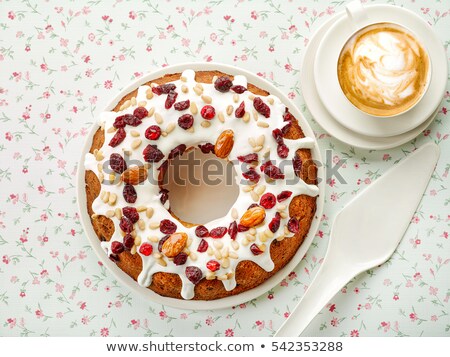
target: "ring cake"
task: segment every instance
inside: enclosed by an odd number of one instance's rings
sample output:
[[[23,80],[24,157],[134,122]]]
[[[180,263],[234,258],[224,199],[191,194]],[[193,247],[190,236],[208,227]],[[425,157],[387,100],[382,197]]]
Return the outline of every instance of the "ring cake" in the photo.
[[[187,70],[182,73],[171,74],[154,80],[141,86],[121,99],[112,112],[101,112],[99,122],[100,127],[94,135],[90,151],[85,157],[87,208],[94,229],[107,255],[126,273],[140,284],[163,296],[184,299],[211,300],[238,294],[258,286],[284,267],[296,253],[308,232],[316,211],[317,185],[317,168],[310,154],[315,142],[313,138],[305,137],[296,119],[278,98],[251,84],[241,75],[232,76],[216,71],[197,71]],[[170,210],[170,193],[161,186],[170,160],[194,148],[233,163],[239,188],[238,198],[225,216],[202,225],[181,221]]]

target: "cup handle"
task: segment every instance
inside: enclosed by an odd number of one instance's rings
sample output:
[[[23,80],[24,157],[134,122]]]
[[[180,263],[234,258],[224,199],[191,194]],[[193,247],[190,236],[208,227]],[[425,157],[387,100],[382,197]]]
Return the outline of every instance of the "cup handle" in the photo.
[[[349,19],[352,23],[352,26],[356,29],[360,28],[363,24],[368,18],[366,10],[362,4],[360,0],[356,0],[351,2],[346,6],[346,12]]]

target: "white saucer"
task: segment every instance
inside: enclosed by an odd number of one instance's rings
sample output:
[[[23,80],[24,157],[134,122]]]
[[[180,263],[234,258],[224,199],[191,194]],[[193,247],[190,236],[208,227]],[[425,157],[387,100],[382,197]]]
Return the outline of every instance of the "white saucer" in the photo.
[[[368,115],[355,108],[345,96],[340,87],[337,74],[337,63],[340,52],[346,41],[354,31],[352,25],[347,16],[340,16],[328,29],[321,40],[316,53],[314,65],[314,77],[318,93],[326,108],[334,118],[349,129],[361,134],[376,137],[394,136],[405,133],[417,127],[429,119],[441,101],[447,80],[447,61],[444,48],[439,39],[426,22],[417,15],[410,11],[400,7],[388,5],[365,6],[368,17],[361,25],[364,26],[379,22],[394,22],[413,30],[420,42],[426,45],[432,62],[431,78],[428,90],[418,104],[407,112],[392,118],[379,118]]]
[[[412,130],[399,135],[387,137],[373,137],[362,135],[350,130],[336,121],[333,117],[327,110],[320,99],[315,85],[313,72],[314,68],[314,60],[317,49],[322,38],[330,26],[341,17],[345,15],[343,11],[336,15],[325,22],[318,28],[313,36],[310,40],[303,57],[301,68],[302,68],[300,80],[303,98],[310,112],[319,125],[331,135],[337,139],[349,145],[356,147],[372,150],[383,150],[395,147],[403,144],[413,139],[423,131],[433,120],[438,110],[438,106],[436,106],[435,111],[423,124]],[[385,5],[371,5],[375,7],[383,6]]]

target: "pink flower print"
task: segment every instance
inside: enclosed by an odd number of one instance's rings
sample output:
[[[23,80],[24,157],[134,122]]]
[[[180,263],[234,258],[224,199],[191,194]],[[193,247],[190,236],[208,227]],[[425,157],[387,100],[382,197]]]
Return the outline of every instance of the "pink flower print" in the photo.
[[[416,313],[410,313],[409,317],[410,317],[411,322],[415,322],[418,318]]]
[[[45,187],[41,185],[39,185],[38,188],[38,192],[41,194],[45,193],[46,191]]]
[[[10,132],[6,132],[5,135],[5,139],[9,141],[12,141],[13,137],[11,133]]]
[[[66,161],[62,160],[58,160],[57,163],[58,168],[64,169],[66,165]]]
[[[366,303],[364,307],[365,307],[366,310],[370,310],[372,306],[370,303]]]
[[[259,33],[259,37],[262,38],[266,38],[267,36],[267,32],[266,31],[262,31]]]
[[[30,46],[26,45],[28,46],[25,46],[25,51],[28,52],[31,50]]]
[[[211,33],[210,36],[210,40],[214,42],[217,40],[217,34],[215,33]]]
[[[415,216],[413,217],[411,222],[416,224],[419,223],[420,220],[419,217]]]
[[[234,336],[234,332],[233,329],[229,328],[230,329],[225,330],[225,336],[228,337],[232,337]]]
[[[259,320],[255,322],[256,327],[257,325],[258,331],[262,331],[264,329],[265,325],[264,321],[259,321]]]
[[[16,16],[14,12],[13,11],[9,11],[8,13],[8,17],[10,20],[14,20]]]
[[[436,196],[437,195],[437,191],[435,189],[431,189],[433,190],[430,190],[430,196]]]
[[[45,221],[44,222],[48,220],[48,217],[46,213],[42,213],[40,217],[41,221]]]
[[[85,302],[81,302],[77,304],[79,305],[81,310],[85,310],[87,306],[87,303]]]
[[[98,99],[98,98],[97,96],[93,96],[89,98],[89,102],[94,105],[95,105]]]
[[[289,274],[288,276],[289,280],[293,280],[293,279],[297,278],[297,275],[294,271],[290,273]]]
[[[183,320],[188,318],[188,315],[186,313],[182,313],[181,315],[180,313],[180,319],[182,319]]]
[[[181,43],[183,47],[189,47],[190,43],[190,39],[184,38],[182,38]]]
[[[446,239],[448,239],[449,235],[447,231],[444,231],[441,236],[442,237]]]
[[[334,8],[330,6],[328,6],[325,11],[327,15],[331,15],[335,13]]]
[[[5,264],[9,264],[10,260],[8,256],[7,255],[3,255],[2,260],[3,263]]]
[[[446,115],[448,111],[446,107],[442,107],[441,111],[440,112],[444,114],[445,115]]]
[[[422,277],[422,276],[420,272],[416,272],[413,276],[414,280],[417,281],[423,278]]]
[[[294,33],[298,30],[296,26],[295,25],[291,25],[288,30],[289,30],[290,33]]]
[[[60,38],[60,46],[63,47],[67,47],[68,45],[69,39]]]
[[[287,319],[290,315],[290,312],[286,312],[282,315]]]
[[[110,80],[106,80],[104,83],[104,88],[107,89],[111,89],[113,86],[113,82]]]
[[[256,11],[252,11],[251,14],[251,18],[255,20],[258,18],[258,13]]]
[[[365,184],[368,185],[371,183],[371,179],[369,178],[365,178],[364,181]]]
[[[330,322],[331,326],[336,327],[338,326],[339,322],[337,318],[335,317],[334,316]]]
[[[61,293],[63,292],[64,286],[64,285],[57,283],[56,283],[55,287],[55,291]]]
[[[143,38],[145,35],[144,31],[138,31],[137,36],[137,38]]]
[[[42,95],[42,96],[44,99],[48,99],[50,96],[51,95],[49,91],[44,91]]]
[[[394,301],[398,301],[399,299],[399,298],[398,294],[394,294],[393,299]]]
[[[355,169],[359,169],[360,166],[359,163],[355,163],[354,166]]]
[[[81,322],[82,324],[87,325],[89,322],[90,321],[88,316],[83,316],[81,320]]]
[[[359,332],[356,328],[354,331],[353,329],[350,333],[350,337],[359,337]]]
[[[130,11],[129,14],[129,18],[133,20],[135,20],[137,16],[137,15],[135,11]]]
[[[63,318],[64,314],[62,312],[58,312],[57,314],[56,312],[56,318]]]
[[[44,317],[44,315],[42,311],[42,310],[39,309],[35,311],[35,314],[38,319],[39,319],[43,317]]]
[[[430,10],[430,8],[426,8],[422,7],[421,10],[423,14],[427,14]]]
[[[213,325],[214,321],[212,317],[210,316],[208,316],[205,321],[206,325],[211,326]]]
[[[161,319],[162,320],[166,319],[168,317],[165,311],[161,311],[160,310],[159,315]]]
[[[298,10],[299,10],[301,14],[303,14],[307,11],[307,7],[299,7]]]
[[[131,320],[131,324],[136,331],[139,328],[140,324],[140,320],[133,320],[135,319]]]
[[[287,279],[283,279],[281,283],[280,282],[280,286],[285,287],[287,287],[289,285],[287,281],[285,280]]]
[[[390,329],[390,322],[381,322],[381,326],[382,326],[385,333],[389,331]]]
[[[335,304],[331,304],[329,307],[329,311],[332,312],[334,312],[336,309],[336,305]]]
[[[432,315],[430,318],[430,320],[434,322],[438,321],[438,319],[437,315]]]
[[[269,52],[274,52],[275,50],[274,46],[270,46],[268,49]]]
[[[436,296],[439,289],[435,287],[430,286],[429,289],[429,294],[435,296]]]
[[[271,292],[270,295],[269,293],[267,297],[270,301],[271,300],[275,297],[274,296]]]
[[[335,202],[337,201],[338,197],[337,192],[336,194],[335,192],[331,194],[330,199]]]
[[[286,32],[282,32],[281,36],[281,40],[282,39],[284,40],[289,39],[289,34]]]
[[[48,66],[44,63],[40,65],[40,67],[42,71],[42,72],[46,72],[48,70]]]
[[[109,329],[106,327],[102,328],[100,331],[100,335],[103,337],[107,337],[109,334]]]
[[[410,288],[414,287],[414,284],[410,281],[412,280],[407,280],[406,285],[404,285],[408,288]]]
[[[174,31],[175,29],[173,25],[171,24],[169,25],[168,25],[166,29],[168,33],[170,33]]]
[[[91,286],[92,282],[89,278],[86,278],[84,281],[84,283],[85,287],[89,288]]]
[[[382,161],[387,161],[391,159],[391,156],[388,154],[384,154],[382,159],[384,160]]]
[[[49,277],[47,276],[49,275],[47,270],[42,270],[40,273],[41,278]]]
[[[8,318],[7,321],[8,326],[11,330],[12,329],[16,326],[16,318]]]

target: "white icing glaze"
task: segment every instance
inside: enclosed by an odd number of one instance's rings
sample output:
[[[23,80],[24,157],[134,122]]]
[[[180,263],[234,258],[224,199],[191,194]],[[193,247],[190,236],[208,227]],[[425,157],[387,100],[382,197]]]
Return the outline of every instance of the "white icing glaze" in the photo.
[[[277,97],[270,95],[261,99],[270,106],[271,116],[267,119],[260,115],[258,120],[266,122],[270,127],[264,128],[258,126],[252,115],[253,103],[248,97],[251,93],[247,91],[239,95],[239,101],[233,102],[234,92],[220,93],[210,84],[202,83],[204,95],[210,96],[216,112],[215,118],[210,121],[211,127],[205,128],[200,125],[203,120],[199,112],[205,103],[192,89],[196,85],[194,70],[185,70],[182,75],[187,81],[174,81],[178,93],[177,102],[189,99],[197,104],[199,113],[194,116],[194,132],[189,132],[176,125],[175,129],[166,137],[161,136],[157,141],[148,141],[143,134],[150,125],[156,125],[154,116],[143,119],[143,123],[136,127],[126,126],[127,135],[123,142],[114,148],[107,146],[114,134],[108,132],[117,116],[134,112],[136,105],[119,112],[104,112],[100,114],[99,122],[105,129],[105,143],[100,150],[105,158],[99,161],[91,154],[86,155],[85,164],[86,170],[91,170],[99,177],[98,163],[104,164],[114,152],[123,154],[122,149],[127,149],[132,151],[126,161],[136,160],[142,164],[143,160],[142,152],[148,144],[155,144],[165,155],[166,160],[169,151],[181,143],[189,147],[208,142],[214,143],[223,130],[232,129],[235,134],[233,148],[228,159],[237,161],[237,156],[249,154],[253,152],[248,140],[249,136],[254,137],[265,136],[264,148],[259,154],[261,164],[264,150],[270,149],[269,159],[277,166],[281,161],[276,152],[277,145],[272,136],[272,130],[285,126],[282,116],[286,107]],[[194,295],[194,285],[186,278],[185,267],[193,265],[199,267],[204,277],[208,271],[205,264],[212,259],[222,262],[206,252],[202,253],[196,251],[201,238],[195,236],[195,227],[186,228],[169,213],[169,199],[164,207],[160,201],[159,186],[148,181],[135,187],[138,197],[135,204],[127,204],[122,196],[123,184],[111,186],[106,179],[101,185],[101,191],[108,191],[117,195],[117,201],[114,207],[104,203],[99,196],[93,201],[92,208],[95,214],[102,215],[115,207],[138,206],[153,207],[154,213],[150,220],[143,211],[139,216],[145,223],[145,231],[135,227],[142,243],[147,242],[152,244],[154,252],[158,252],[158,243],[151,243],[146,239],[152,235],[161,238],[165,236],[159,229],[150,229],[150,223],[168,219],[177,224],[177,232],[185,232],[193,242],[189,248],[198,257],[194,262],[190,256],[185,265],[177,266],[170,260],[165,259],[167,266],[160,266],[152,255],[146,257],[139,252],[139,247],[136,254],[141,254],[143,268],[137,279],[139,284],[145,287],[151,285],[152,275],[157,272],[175,273],[179,275],[182,281],[182,289],[181,294],[184,299],[192,299]],[[289,219],[288,208],[292,198],[301,194],[317,196],[319,192],[317,186],[307,184],[299,178],[297,184],[292,185],[295,174],[291,164],[283,166],[285,179],[267,183],[258,166],[255,170],[262,175],[257,187],[266,184],[266,191],[276,195],[285,190],[293,191],[292,197],[281,203],[286,206],[287,217],[281,219],[280,228],[272,238],[268,238],[265,244],[267,248],[262,254],[255,256],[249,249],[252,242],[246,246],[242,244],[247,232],[238,233],[236,240],[240,248],[234,251],[228,234],[219,240],[223,243],[222,252],[225,248],[238,255],[238,259],[229,259],[229,268],[222,267],[214,273],[218,277],[234,271],[239,262],[245,260],[253,261],[267,271],[271,271],[274,267],[269,248],[272,241],[284,233],[284,228]],[[249,168],[245,164],[235,165],[237,183],[240,187],[240,192],[237,200],[225,216],[204,224],[209,230],[218,227],[228,227],[232,220],[232,208],[236,209],[239,216],[237,223],[250,204],[254,203],[250,193],[244,191],[246,180],[242,178],[242,172]],[[160,125],[163,130],[171,123],[177,123],[178,117],[190,111],[165,110],[164,105],[166,95],[155,95],[150,100],[145,97],[148,86],[140,86],[135,102],[147,101],[146,109],[156,108],[156,112],[162,115],[164,123]],[[313,148],[315,139],[306,137],[298,140],[283,140],[290,150],[287,159],[290,163],[298,148]],[[252,118],[248,123],[234,117],[234,111],[243,100]],[[111,242],[116,241],[122,242],[118,218],[112,217],[115,227],[115,231],[110,241],[101,243],[106,252],[110,251]],[[261,244],[258,234],[264,231],[276,212],[276,207],[267,210],[265,223],[256,228],[256,244]],[[131,130],[138,131],[143,142],[139,149],[131,150],[131,144],[135,138],[129,134]],[[152,182],[157,182],[158,173],[157,168],[163,163],[164,159],[150,167],[149,176],[154,178]],[[226,290],[231,291],[236,285],[234,275],[230,278],[222,281]],[[247,87],[247,79],[243,76],[235,76],[233,83]],[[217,119],[218,112],[223,112],[225,117],[224,124]],[[233,105],[233,112],[229,117],[226,113],[227,105]],[[213,242],[218,239],[204,238],[215,251]],[[183,93],[180,89],[181,85],[186,85],[189,89],[189,93]],[[270,97],[274,104],[267,102]],[[289,233],[286,237],[293,235]]]

